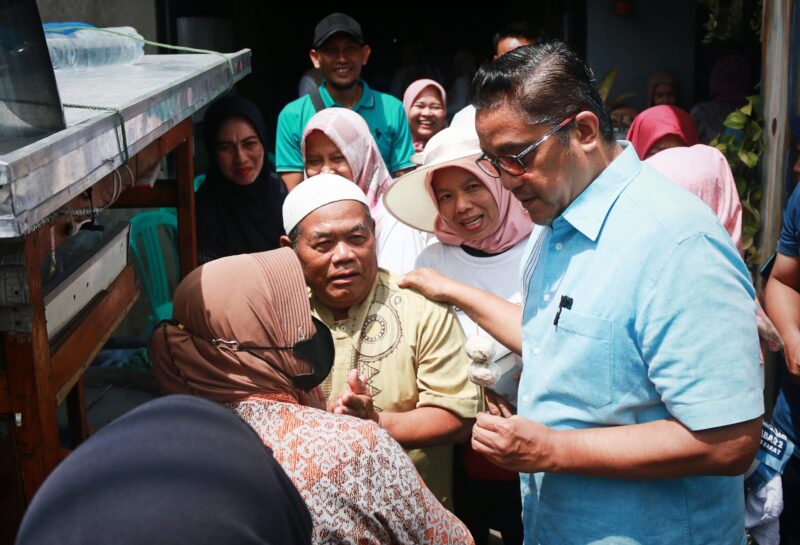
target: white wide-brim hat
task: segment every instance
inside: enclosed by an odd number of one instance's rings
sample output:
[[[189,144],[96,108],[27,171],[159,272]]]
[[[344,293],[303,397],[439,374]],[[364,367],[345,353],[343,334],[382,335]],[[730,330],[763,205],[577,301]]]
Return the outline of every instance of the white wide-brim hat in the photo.
[[[474,127],[462,127],[455,128],[446,128],[434,135],[428,142],[424,150],[411,159],[420,166],[413,171],[397,179],[383,195],[383,205],[396,218],[403,223],[419,230],[434,233],[436,219],[439,214],[438,210],[430,195],[428,188],[430,178],[436,170],[450,166],[463,166],[465,160],[475,161],[482,154]],[[475,163],[475,170],[479,168]]]
[[[343,177],[333,174],[319,174],[303,181],[288,194],[284,202],[282,210],[285,233],[289,234],[307,215],[321,207],[334,202],[349,200],[353,200],[367,205],[366,197],[362,190],[353,182]]]

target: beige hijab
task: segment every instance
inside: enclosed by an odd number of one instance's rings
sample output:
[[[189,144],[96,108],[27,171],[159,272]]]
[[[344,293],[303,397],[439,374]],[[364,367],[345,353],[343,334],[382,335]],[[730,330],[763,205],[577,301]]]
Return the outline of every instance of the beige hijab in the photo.
[[[221,403],[239,400],[258,393],[287,393],[297,398],[300,392],[294,388],[287,376],[248,352],[235,351],[213,344],[213,339],[238,341],[240,345],[261,346],[290,346],[316,333],[300,262],[290,248],[284,248],[267,252],[226,257],[208,263],[192,271],[179,285],[174,295],[173,322],[157,327],[150,339],[150,353],[153,377],[163,393],[193,394]],[[291,350],[258,351],[290,377],[311,372],[310,365],[294,356]]]

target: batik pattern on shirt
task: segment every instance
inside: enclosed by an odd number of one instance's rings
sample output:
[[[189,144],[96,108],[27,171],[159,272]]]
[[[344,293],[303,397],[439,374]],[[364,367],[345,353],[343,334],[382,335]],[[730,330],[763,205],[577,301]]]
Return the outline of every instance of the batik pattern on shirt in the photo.
[[[440,504],[424,484],[401,447],[373,422],[333,414],[293,403],[270,400],[254,396],[242,401],[228,404],[230,409],[252,426],[290,478],[307,504],[313,520],[313,544],[349,544],[358,545],[435,543],[440,544],[469,544],[473,541],[466,527]]]

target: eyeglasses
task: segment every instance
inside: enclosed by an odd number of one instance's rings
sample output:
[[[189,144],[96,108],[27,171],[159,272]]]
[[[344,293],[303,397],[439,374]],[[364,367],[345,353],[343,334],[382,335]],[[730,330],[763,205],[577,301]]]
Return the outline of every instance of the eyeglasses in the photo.
[[[542,136],[525,149],[516,155],[506,155],[494,158],[491,158],[484,153],[475,161],[482,171],[493,178],[500,178],[501,174],[501,170],[512,176],[520,176],[528,171],[523,161],[525,157],[542,144],[558,131],[566,126],[575,119],[577,114],[571,116]]]

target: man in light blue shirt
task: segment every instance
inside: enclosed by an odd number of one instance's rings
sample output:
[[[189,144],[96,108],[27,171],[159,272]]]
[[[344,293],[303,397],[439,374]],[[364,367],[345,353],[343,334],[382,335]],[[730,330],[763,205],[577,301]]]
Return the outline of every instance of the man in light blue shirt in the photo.
[[[705,204],[640,162],[630,144],[614,142],[609,114],[599,98],[591,69],[561,42],[519,48],[480,69],[473,83],[476,125],[484,153],[477,164],[515,194],[537,226],[531,237],[521,277],[525,294],[523,309],[440,279],[422,292],[457,304],[491,334],[523,355],[524,369],[519,390],[518,415],[491,395],[486,397],[490,414],[479,414],[473,432],[473,448],[504,468],[520,471],[526,544],[745,544],[742,473],[749,467],[758,445],[763,407],[751,278],[728,235]]]

